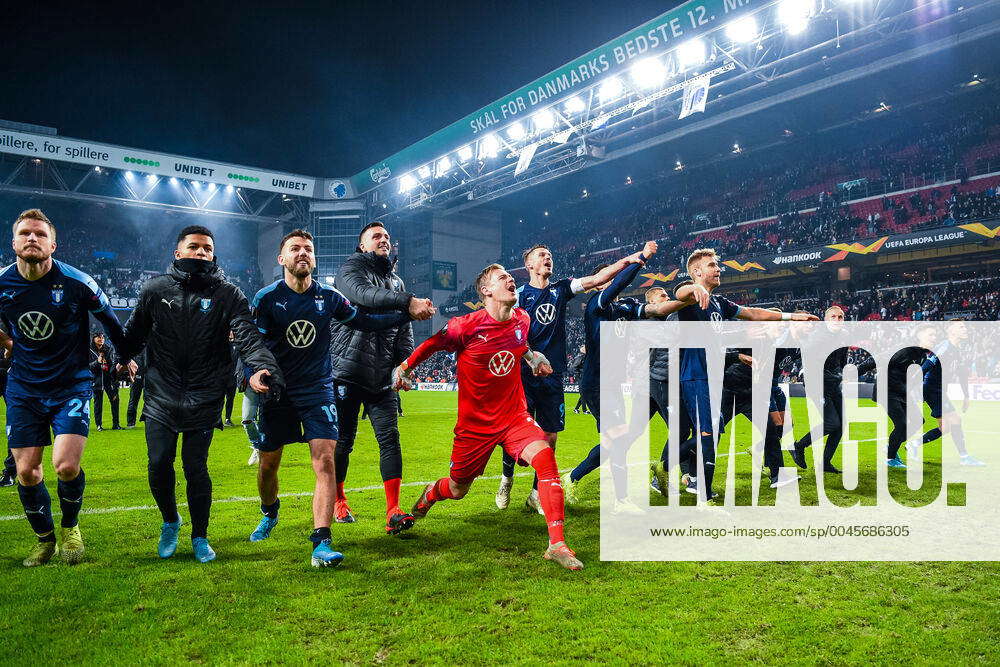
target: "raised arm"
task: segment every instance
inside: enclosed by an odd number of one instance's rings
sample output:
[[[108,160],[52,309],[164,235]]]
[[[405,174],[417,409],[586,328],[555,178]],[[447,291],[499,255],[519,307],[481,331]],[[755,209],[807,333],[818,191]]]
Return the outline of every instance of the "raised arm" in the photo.
[[[376,285],[370,281],[364,271],[355,268],[352,262],[346,262],[338,272],[335,282],[337,288],[350,302],[367,308],[382,309],[395,309],[409,314],[413,319],[422,320],[427,319],[435,313],[430,300],[415,297],[412,293],[393,290]]]
[[[574,292],[586,291],[613,279],[629,266],[633,264],[642,264],[656,253],[657,245],[654,241],[646,242],[643,250],[627,256],[591,275],[580,278],[574,281]]]
[[[386,329],[402,325],[410,321],[410,314],[405,310],[382,314],[370,313],[361,310],[353,304],[338,290],[330,289],[332,311],[333,317],[343,324],[353,329],[370,332]]]
[[[461,346],[459,329],[460,325],[455,317],[443,328],[418,346],[407,359],[403,361],[392,372],[393,390],[410,390],[413,385],[411,378],[413,369],[438,351],[457,351]]]
[[[645,264],[657,251],[657,246],[655,242],[647,242],[643,250],[630,257],[635,257],[636,261],[630,264],[616,276],[610,285],[598,295],[598,308],[603,310],[630,285]]]
[[[815,315],[807,313],[792,313],[775,311],[754,307],[740,307],[736,316],[738,319],[751,321],[818,321],[820,318]]]
[[[665,317],[685,307],[689,304],[682,301],[674,300],[669,300],[661,303],[653,304],[646,304],[643,311],[643,317],[648,318]]]

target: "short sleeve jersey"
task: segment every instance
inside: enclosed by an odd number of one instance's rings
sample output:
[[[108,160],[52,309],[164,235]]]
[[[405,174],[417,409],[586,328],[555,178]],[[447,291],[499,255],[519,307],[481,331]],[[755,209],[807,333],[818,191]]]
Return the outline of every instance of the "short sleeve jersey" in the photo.
[[[90,276],[63,262],[53,260],[51,270],[38,280],[30,281],[21,276],[15,263],[0,271],[0,320],[13,341],[11,365],[8,375],[7,395],[12,397],[35,398],[60,398],[91,391],[93,377],[89,367],[90,357],[90,314],[102,313],[115,318],[106,294]]]

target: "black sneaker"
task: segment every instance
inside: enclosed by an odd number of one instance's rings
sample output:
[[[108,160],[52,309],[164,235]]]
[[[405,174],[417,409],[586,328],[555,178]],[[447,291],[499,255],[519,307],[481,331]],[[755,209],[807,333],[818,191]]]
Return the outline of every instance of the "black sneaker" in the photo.
[[[227,419],[226,421],[225,419],[225,426],[230,427],[234,427],[235,425],[231,419]]]
[[[404,531],[413,527],[414,523],[414,517],[410,514],[405,513],[397,508],[387,519],[386,529],[386,533],[392,535],[398,535]]]
[[[793,461],[799,468],[803,469],[807,469],[807,465],[804,454],[805,454],[805,450],[797,447],[792,450],[790,454]]]
[[[0,488],[5,487],[10,487],[14,485],[16,480],[16,473],[13,473],[5,469],[0,476]]]
[[[843,472],[837,468],[831,463],[825,463],[823,470],[824,473],[840,474]]]
[[[99,425],[98,425],[96,429],[98,431],[104,431],[103,427]]]
[[[112,427],[112,430],[123,430],[121,426],[120,425],[116,425]]]

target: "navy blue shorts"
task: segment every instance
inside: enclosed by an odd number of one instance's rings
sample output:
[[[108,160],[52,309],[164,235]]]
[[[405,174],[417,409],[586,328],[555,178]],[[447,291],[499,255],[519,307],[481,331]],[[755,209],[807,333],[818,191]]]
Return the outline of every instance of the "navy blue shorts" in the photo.
[[[785,412],[787,407],[787,401],[785,393],[779,386],[773,385],[771,391],[768,412]]]
[[[337,440],[339,436],[336,404],[332,393],[327,399],[308,406],[298,407],[285,394],[277,401],[265,401],[259,412],[258,427],[260,434],[260,443],[255,446],[259,451],[268,452],[276,451],[285,445],[298,442],[308,442],[315,439],[324,439]]]
[[[547,377],[536,377],[530,374],[522,375],[528,412],[545,432],[552,433],[562,432],[565,428],[565,401],[562,376],[555,373]]]
[[[6,413],[8,444],[10,448],[45,447],[51,444],[53,435],[73,434],[87,437],[89,433],[91,392],[85,392],[66,398],[55,399],[43,398],[31,398],[11,396],[6,397]]]

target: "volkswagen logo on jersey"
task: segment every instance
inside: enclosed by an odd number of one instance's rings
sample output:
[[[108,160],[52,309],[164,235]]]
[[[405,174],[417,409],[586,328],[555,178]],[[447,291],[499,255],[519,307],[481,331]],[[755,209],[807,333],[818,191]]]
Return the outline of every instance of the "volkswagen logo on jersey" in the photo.
[[[307,320],[296,320],[290,324],[286,331],[286,338],[291,346],[297,348],[303,348],[308,347],[315,341],[316,335],[316,329],[314,324]]]
[[[546,325],[554,321],[556,314],[556,309],[555,304],[549,303],[545,303],[538,306],[535,315],[537,321],[542,325]]]
[[[22,334],[31,340],[42,341],[51,337],[54,332],[54,326],[52,321],[46,314],[36,311],[30,311],[22,314],[17,321],[17,325]]]
[[[211,306],[212,302],[212,298],[201,298],[200,301],[200,308],[202,312],[208,312]]]
[[[489,362],[489,368],[491,373],[498,377],[502,377],[510,373],[515,364],[515,358],[512,352],[506,350],[502,350],[493,355]]]
[[[54,287],[51,291],[51,300],[54,305],[58,305],[62,303],[64,298],[64,290],[62,285]]]

